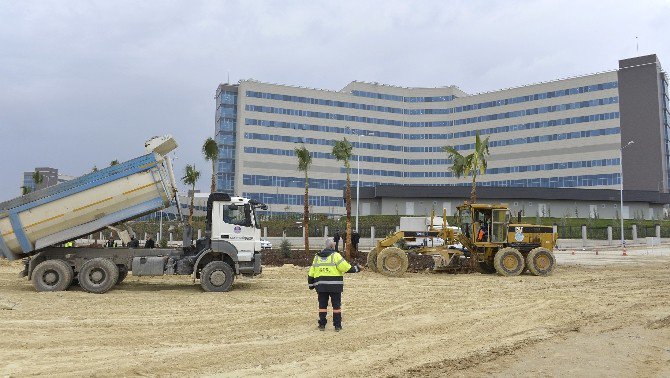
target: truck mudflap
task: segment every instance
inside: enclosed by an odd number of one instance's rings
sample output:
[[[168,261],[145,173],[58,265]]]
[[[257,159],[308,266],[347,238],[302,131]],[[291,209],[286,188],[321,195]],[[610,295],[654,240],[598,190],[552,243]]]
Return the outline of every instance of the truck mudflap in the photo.
[[[16,256],[12,253],[6,245],[2,236],[1,234],[0,237],[0,254],[9,260],[15,260]]]
[[[253,256],[253,258],[251,261],[239,262],[239,273],[243,275],[253,276],[262,273],[262,260],[260,252],[256,252]]]
[[[29,273],[29,259],[23,259],[24,268],[19,274],[19,278],[27,277]]]
[[[260,252],[255,255],[254,264],[254,269],[253,273],[254,275],[258,275],[262,273],[262,252],[261,254]]]

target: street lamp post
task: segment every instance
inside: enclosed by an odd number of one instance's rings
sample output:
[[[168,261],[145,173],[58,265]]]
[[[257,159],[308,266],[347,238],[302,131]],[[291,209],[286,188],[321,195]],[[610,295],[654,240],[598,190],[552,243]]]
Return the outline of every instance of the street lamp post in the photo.
[[[360,178],[360,152],[357,155],[357,178],[356,197],[356,201],[355,228],[356,232],[359,232],[359,210]],[[368,136],[367,132],[362,132],[354,132],[358,137],[358,145],[360,150],[361,140],[361,136]]]
[[[624,231],[623,208],[623,158],[622,154],[624,149],[635,142],[631,140],[624,146],[620,148],[620,168],[621,166],[620,175],[620,217],[621,239],[621,246],[623,250],[623,255],[625,256],[627,255],[625,245]]]

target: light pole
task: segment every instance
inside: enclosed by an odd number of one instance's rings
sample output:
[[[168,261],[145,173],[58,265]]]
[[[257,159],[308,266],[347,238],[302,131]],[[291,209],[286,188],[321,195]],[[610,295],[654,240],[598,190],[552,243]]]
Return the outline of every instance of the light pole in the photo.
[[[621,169],[620,176],[620,210],[621,214],[620,218],[621,236],[621,244],[623,251],[623,255],[625,256],[627,255],[625,247],[624,229],[623,210],[623,159],[622,155],[623,149],[634,143],[632,139],[624,146],[620,148],[620,165]]]
[[[355,231],[359,233],[359,210],[360,178],[360,153],[357,153],[357,177],[356,198]],[[352,130],[358,137],[358,145],[360,150],[361,140],[361,136],[366,136],[369,134],[366,132],[356,132]]]

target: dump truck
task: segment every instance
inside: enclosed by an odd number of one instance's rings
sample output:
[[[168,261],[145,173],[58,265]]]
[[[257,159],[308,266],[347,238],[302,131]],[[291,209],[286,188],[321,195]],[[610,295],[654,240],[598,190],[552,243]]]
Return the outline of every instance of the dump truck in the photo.
[[[264,204],[242,197],[233,197],[224,193],[211,193],[207,199],[206,230],[205,236],[192,243],[191,232],[185,237],[183,247],[178,249],[163,249],[68,247],[72,241],[108,228],[119,230],[125,222],[171,206],[173,199],[180,210],[175,179],[169,154],[177,147],[176,141],[170,135],[152,138],[145,143],[146,154],[114,166],[99,170],[60,184],[42,189],[0,204],[0,256],[12,260],[23,258],[24,268],[20,276],[29,278],[37,291],[64,291],[76,281],[87,292],[104,293],[121,283],[130,271],[135,276],[188,275],[194,281],[199,280],[204,291],[221,292],[230,290],[236,275],[254,275],[262,273],[260,227],[255,212],[257,208],[268,208]]]
[[[407,252],[401,248],[407,241],[436,238],[444,240],[446,244],[461,243],[464,249],[450,248],[444,245],[424,246],[411,252],[432,256],[434,261],[433,271],[464,272],[475,270],[484,273],[497,273],[504,276],[515,276],[527,271],[534,275],[541,276],[548,276],[555,270],[556,261],[552,251],[556,244],[557,236],[552,227],[522,223],[520,212],[516,223],[511,222],[511,212],[506,204],[473,204],[465,203],[458,207],[457,222],[457,231],[448,226],[446,219],[446,209],[443,213],[443,223],[439,229],[432,224],[433,214],[430,226],[426,231],[399,231],[379,241],[374,249],[368,255],[367,264],[370,269],[388,276],[404,276],[409,264]]]

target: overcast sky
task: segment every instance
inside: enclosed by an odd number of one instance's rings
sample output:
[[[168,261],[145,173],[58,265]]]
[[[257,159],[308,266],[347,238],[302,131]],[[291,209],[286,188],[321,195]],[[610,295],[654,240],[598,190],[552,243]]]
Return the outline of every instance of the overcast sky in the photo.
[[[670,1],[498,1],[395,1],[0,1],[0,201],[19,196],[23,172],[47,165],[76,176],[89,172],[92,166],[105,167],[114,159],[124,161],[143,154],[143,141],[154,135],[172,133],[180,144],[175,172],[180,176],[186,163],[194,163],[204,174],[197,188],[208,191],[211,169],[199,152],[204,139],[214,134],[215,89],[222,82],[253,78],[261,81],[339,90],[352,80],[373,81],[397,85],[431,87],[455,84],[468,94],[618,68],[618,59],[655,53],[667,68],[670,64]]]

